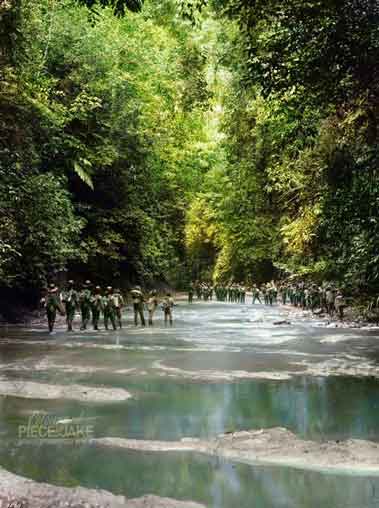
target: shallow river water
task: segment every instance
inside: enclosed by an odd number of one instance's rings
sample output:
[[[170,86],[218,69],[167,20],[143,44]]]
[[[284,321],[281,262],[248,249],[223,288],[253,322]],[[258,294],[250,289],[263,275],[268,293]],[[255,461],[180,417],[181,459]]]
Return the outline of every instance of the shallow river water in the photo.
[[[96,488],[133,498],[147,494],[199,502],[213,508],[251,507],[268,508],[286,507],[363,508],[379,507],[379,472],[368,476],[356,469],[344,473],[270,465],[244,464],[194,452],[130,450],[117,447],[103,448],[70,439],[59,440],[27,435],[25,429],[35,422],[70,422],[91,428],[91,437],[175,441],[185,438],[211,439],[223,433],[284,427],[301,438],[316,441],[358,439],[379,442],[379,331],[336,328],[282,308],[209,302],[190,305],[182,302],[175,309],[174,328],[164,328],[159,314],[154,328],[133,328],[130,310],[125,315],[125,327],[119,332],[66,332],[60,326],[53,336],[38,328],[3,327],[0,331],[0,467],[24,477],[58,486]],[[291,324],[276,324],[286,320]]]

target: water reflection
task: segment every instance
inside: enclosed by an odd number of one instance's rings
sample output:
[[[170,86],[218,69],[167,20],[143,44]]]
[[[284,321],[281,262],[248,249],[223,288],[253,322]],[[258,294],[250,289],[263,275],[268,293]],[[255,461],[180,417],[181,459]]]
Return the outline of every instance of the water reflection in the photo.
[[[18,425],[25,425],[29,416],[35,411],[43,411],[65,419],[85,415],[95,419],[95,433],[97,437],[121,437],[163,440],[175,440],[190,436],[208,438],[225,432],[275,427],[286,427],[302,437],[316,440],[360,438],[379,441],[379,381],[375,379],[337,378],[297,378],[287,381],[256,381],[222,384],[189,383],[164,380],[125,380],[117,383],[96,373],[81,380],[86,384],[91,384],[91,380],[101,385],[123,387],[132,392],[136,397],[126,402],[99,404],[53,400],[47,401],[10,397],[0,398],[0,431],[5,431],[11,436],[16,436]]]
[[[10,471],[17,471],[38,481],[64,486],[83,486],[89,488],[98,488],[129,497],[138,497],[149,493],[161,496],[200,502],[211,508],[321,508],[377,508],[379,504],[379,478],[362,478],[355,476],[342,476],[283,468],[265,467],[255,467],[227,462],[194,454],[174,453],[145,453],[117,450],[106,450],[83,446],[73,448],[69,445],[65,446],[44,445],[16,448],[11,452],[0,454],[0,460]]]

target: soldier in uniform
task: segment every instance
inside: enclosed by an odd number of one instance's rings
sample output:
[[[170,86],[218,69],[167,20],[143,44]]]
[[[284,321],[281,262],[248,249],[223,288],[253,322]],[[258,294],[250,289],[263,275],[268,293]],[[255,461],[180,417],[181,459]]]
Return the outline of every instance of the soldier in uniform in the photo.
[[[86,280],[80,293],[79,299],[80,303],[81,319],[82,319],[81,330],[86,330],[91,317],[91,282],[88,280]]]
[[[116,313],[116,322],[120,329],[122,328],[122,310],[125,304],[124,299],[119,288],[114,291],[114,298]]]
[[[153,326],[153,320],[154,314],[158,305],[157,291],[156,290],[152,290],[147,304],[149,317],[148,318],[148,322],[149,326]]]
[[[58,309],[63,315],[63,311],[58,288],[54,283],[50,284],[45,297],[41,299],[41,304],[43,304],[46,310],[47,315],[49,332],[52,333],[53,331],[56,318],[56,313]]]
[[[271,307],[273,305],[275,297],[275,290],[274,286],[270,285],[269,284],[267,291],[267,305],[268,303]]]
[[[200,298],[201,300],[202,294],[202,290],[201,285],[199,281],[196,281],[195,286],[196,293],[198,301]]]
[[[326,300],[327,312],[332,316],[335,309],[334,305],[335,299],[334,291],[332,287],[331,286],[327,286],[325,296]]]
[[[144,297],[140,286],[136,286],[131,292],[134,314],[134,322],[136,327],[138,324],[138,315],[140,318],[142,326],[146,326],[143,307],[144,303]]]
[[[110,321],[114,330],[116,330],[116,310],[114,298],[113,289],[111,286],[107,286],[107,292],[103,299],[104,317],[104,325],[106,330],[108,330],[108,322]]]
[[[65,308],[67,327],[67,331],[72,331],[74,327],[72,327],[76,309],[79,303],[79,297],[78,293],[75,289],[74,280],[68,280],[68,286],[66,290],[63,294],[62,299]]]
[[[280,292],[282,304],[285,305],[286,305],[287,297],[287,286],[284,284],[282,284],[280,288]]]
[[[193,303],[194,289],[194,287],[192,283],[190,283],[188,290],[188,303]]]
[[[315,311],[316,308],[320,306],[319,290],[316,284],[312,284],[310,292],[310,302],[311,310],[314,311]]]
[[[162,305],[162,309],[164,312],[164,322],[166,326],[169,321],[171,327],[173,324],[173,320],[172,309],[174,306],[174,301],[170,293],[167,293],[167,294],[163,300]]]
[[[266,305],[268,305],[268,290],[266,285],[264,285],[263,284],[261,292],[262,290],[262,293],[265,306]]]
[[[335,299],[334,305],[337,313],[340,320],[343,320],[344,316],[344,310],[346,306],[346,302],[342,292],[341,290],[338,290]]]
[[[257,299],[260,304],[262,303],[260,299],[260,293],[258,288],[255,284],[252,288],[252,304],[255,304],[255,302]]]
[[[100,318],[101,313],[103,310],[103,302],[104,304],[103,298],[101,294],[101,290],[100,286],[96,286],[95,291],[91,298],[92,321],[93,326],[94,330],[98,330],[98,325]]]

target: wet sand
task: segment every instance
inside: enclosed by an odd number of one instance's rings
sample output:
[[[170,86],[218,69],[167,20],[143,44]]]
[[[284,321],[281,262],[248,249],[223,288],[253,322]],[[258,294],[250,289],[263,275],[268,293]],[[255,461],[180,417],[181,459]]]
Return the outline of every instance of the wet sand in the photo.
[[[21,379],[12,381],[0,379],[0,395],[34,399],[65,399],[81,401],[104,402],[124,401],[129,399],[133,396],[125,390],[113,388],[93,387],[72,384],[66,385],[53,385],[26,381]]]
[[[181,501],[149,495],[138,499],[132,499],[128,500],[123,496],[116,496],[108,492],[100,490],[92,490],[79,487],[77,488],[70,488],[58,487],[33,481],[13,474],[1,468],[0,469],[0,508],[9,508],[12,503],[17,503],[28,508],[147,508],[206,508],[199,504],[191,502]]]
[[[363,440],[333,441],[320,442],[301,440],[285,428],[274,428],[274,429],[238,432],[222,435],[215,439],[206,441],[195,438],[185,438],[177,442],[165,442],[121,439],[113,438],[93,439],[89,442],[95,446],[157,452],[183,451],[200,453],[249,464],[267,464],[290,467],[294,468],[351,473],[355,472],[379,475],[379,444]]]

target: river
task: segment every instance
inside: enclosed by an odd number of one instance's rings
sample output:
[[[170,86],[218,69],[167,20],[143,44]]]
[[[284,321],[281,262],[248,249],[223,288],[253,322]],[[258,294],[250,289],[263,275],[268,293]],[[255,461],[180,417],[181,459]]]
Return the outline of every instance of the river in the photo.
[[[61,325],[52,336],[38,327],[3,327],[0,331],[0,475],[0,502],[2,474],[10,473],[52,486],[105,491],[131,500],[148,494],[180,501],[190,501],[212,508],[256,507],[261,508],[379,508],[379,467],[375,459],[365,460],[364,447],[375,450],[379,442],[379,330],[339,328],[282,307],[197,301],[191,305],[181,301],[174,311],[174,327],[165,327],[159,310],[154,328],[133,327],[130,308],[125,312],[125,327],[117,332],[89,331],[67,333]],[[215,443],[221,436],[245,436],[248,447],[261,431],[266,435],[279,428],[287,442],[279,440],[268,455],[254,448],[249,456],[237,450],[223,448],[223,454],[207,450],[207,443]],[[352,440],[358,454],[343,463],[332,444],[343,447]],[[289,443],[307,453],[306,460],[297,455],[287,462]],[[313,452],[315,444],[325,449],[325,459]],[[59,427],[61,434],[53,433]]]

